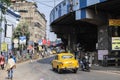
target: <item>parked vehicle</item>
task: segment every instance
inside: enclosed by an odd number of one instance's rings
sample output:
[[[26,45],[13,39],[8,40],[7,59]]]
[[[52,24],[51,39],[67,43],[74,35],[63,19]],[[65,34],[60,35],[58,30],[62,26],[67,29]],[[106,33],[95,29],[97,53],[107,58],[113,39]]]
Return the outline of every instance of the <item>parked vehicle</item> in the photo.
[[[77,61],[72,53],[60,53],[56,55],[54,60],[53,60],[51,64],[52,64],[52,69],[57,71],[58,73],[62,73],[63,70],[71,70],[75,73],[77,73],[79,66],[79,64],[78,59]]]

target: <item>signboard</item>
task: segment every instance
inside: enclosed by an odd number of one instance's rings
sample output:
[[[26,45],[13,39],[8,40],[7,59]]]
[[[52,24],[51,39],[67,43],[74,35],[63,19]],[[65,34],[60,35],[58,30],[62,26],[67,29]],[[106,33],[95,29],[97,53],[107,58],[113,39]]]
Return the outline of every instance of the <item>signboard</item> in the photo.
[[[12,42],[11,38],[5,37],[5,41],[7,44],[11,44]]]
[[[109,19],[109,26],[120,26],[120,19]]]
[[[7,43],[3,42],[1,45],[1,51],[6,52],[7,52]]]
[[[26,44],[26,36],[20,36],[19,39],[19,43],[22,44]]]
[[[47,42],[47,46],[50,46],[51,43],[49,39]]]
[[[120,37],[112,37],[112,50],[120,50]]]
[[[18,43],[15,43],[14,46],[14,48],[18,48]]]
[[[14,44],[17,44],[18,43],[18,39],[16,38],[13,40]]]
[[[47,40],[45,39],[43,39],[42,42],[43,45],[46,45],[47,44]]]
[[[42,40],[39,40],[38,43],[40,45],[42,45]]]
[[[11,24],[7,24],[6,29],[6,37],[7,37],[11,38],[12,36],[13,29],[13,25]]]
[[[106,55],[108,55],[108,50],[98,50],[98,60],[103,60],[103,56]]]

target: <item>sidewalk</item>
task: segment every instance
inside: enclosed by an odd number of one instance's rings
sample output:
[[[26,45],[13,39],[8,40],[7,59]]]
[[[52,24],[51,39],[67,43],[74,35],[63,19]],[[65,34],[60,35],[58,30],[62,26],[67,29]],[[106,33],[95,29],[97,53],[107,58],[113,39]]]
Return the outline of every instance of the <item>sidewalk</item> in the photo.
[[[92,65],[91,70],[100,71],[108,72],[120,74],[120,67],[105,67],[97,65]]]

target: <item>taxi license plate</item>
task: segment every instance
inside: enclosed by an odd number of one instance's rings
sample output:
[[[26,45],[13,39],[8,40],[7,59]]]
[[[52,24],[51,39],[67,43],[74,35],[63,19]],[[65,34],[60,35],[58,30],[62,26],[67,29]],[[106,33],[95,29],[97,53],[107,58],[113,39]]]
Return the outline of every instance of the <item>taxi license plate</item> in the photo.
[[[68,65],[68,68],[74,68],[74,66],[72,65]]]

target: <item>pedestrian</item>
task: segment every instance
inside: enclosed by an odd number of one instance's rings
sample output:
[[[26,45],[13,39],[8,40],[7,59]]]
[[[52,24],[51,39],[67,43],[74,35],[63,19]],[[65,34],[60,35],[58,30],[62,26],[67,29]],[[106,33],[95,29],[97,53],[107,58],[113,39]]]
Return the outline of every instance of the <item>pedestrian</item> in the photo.
[[[13,60],[14,58],[15,64],[17,62],[16,57],[15,55],[12,55]]]
[[[32,62],[33,56],[33,50],[30,50],[29,56],[30,58],[30,62]]]
[[[6,69],[8,73],[8,79],[11,79],[12,80],[13,76],[13,69],[16,68],[16,65],[12,55],[11,54],[8,60],[8,62],[6,66]]]
[[[4,58],[2,51],[0,57],[0,64],[2,71],[4,68],[5,60],[5,56]]]

